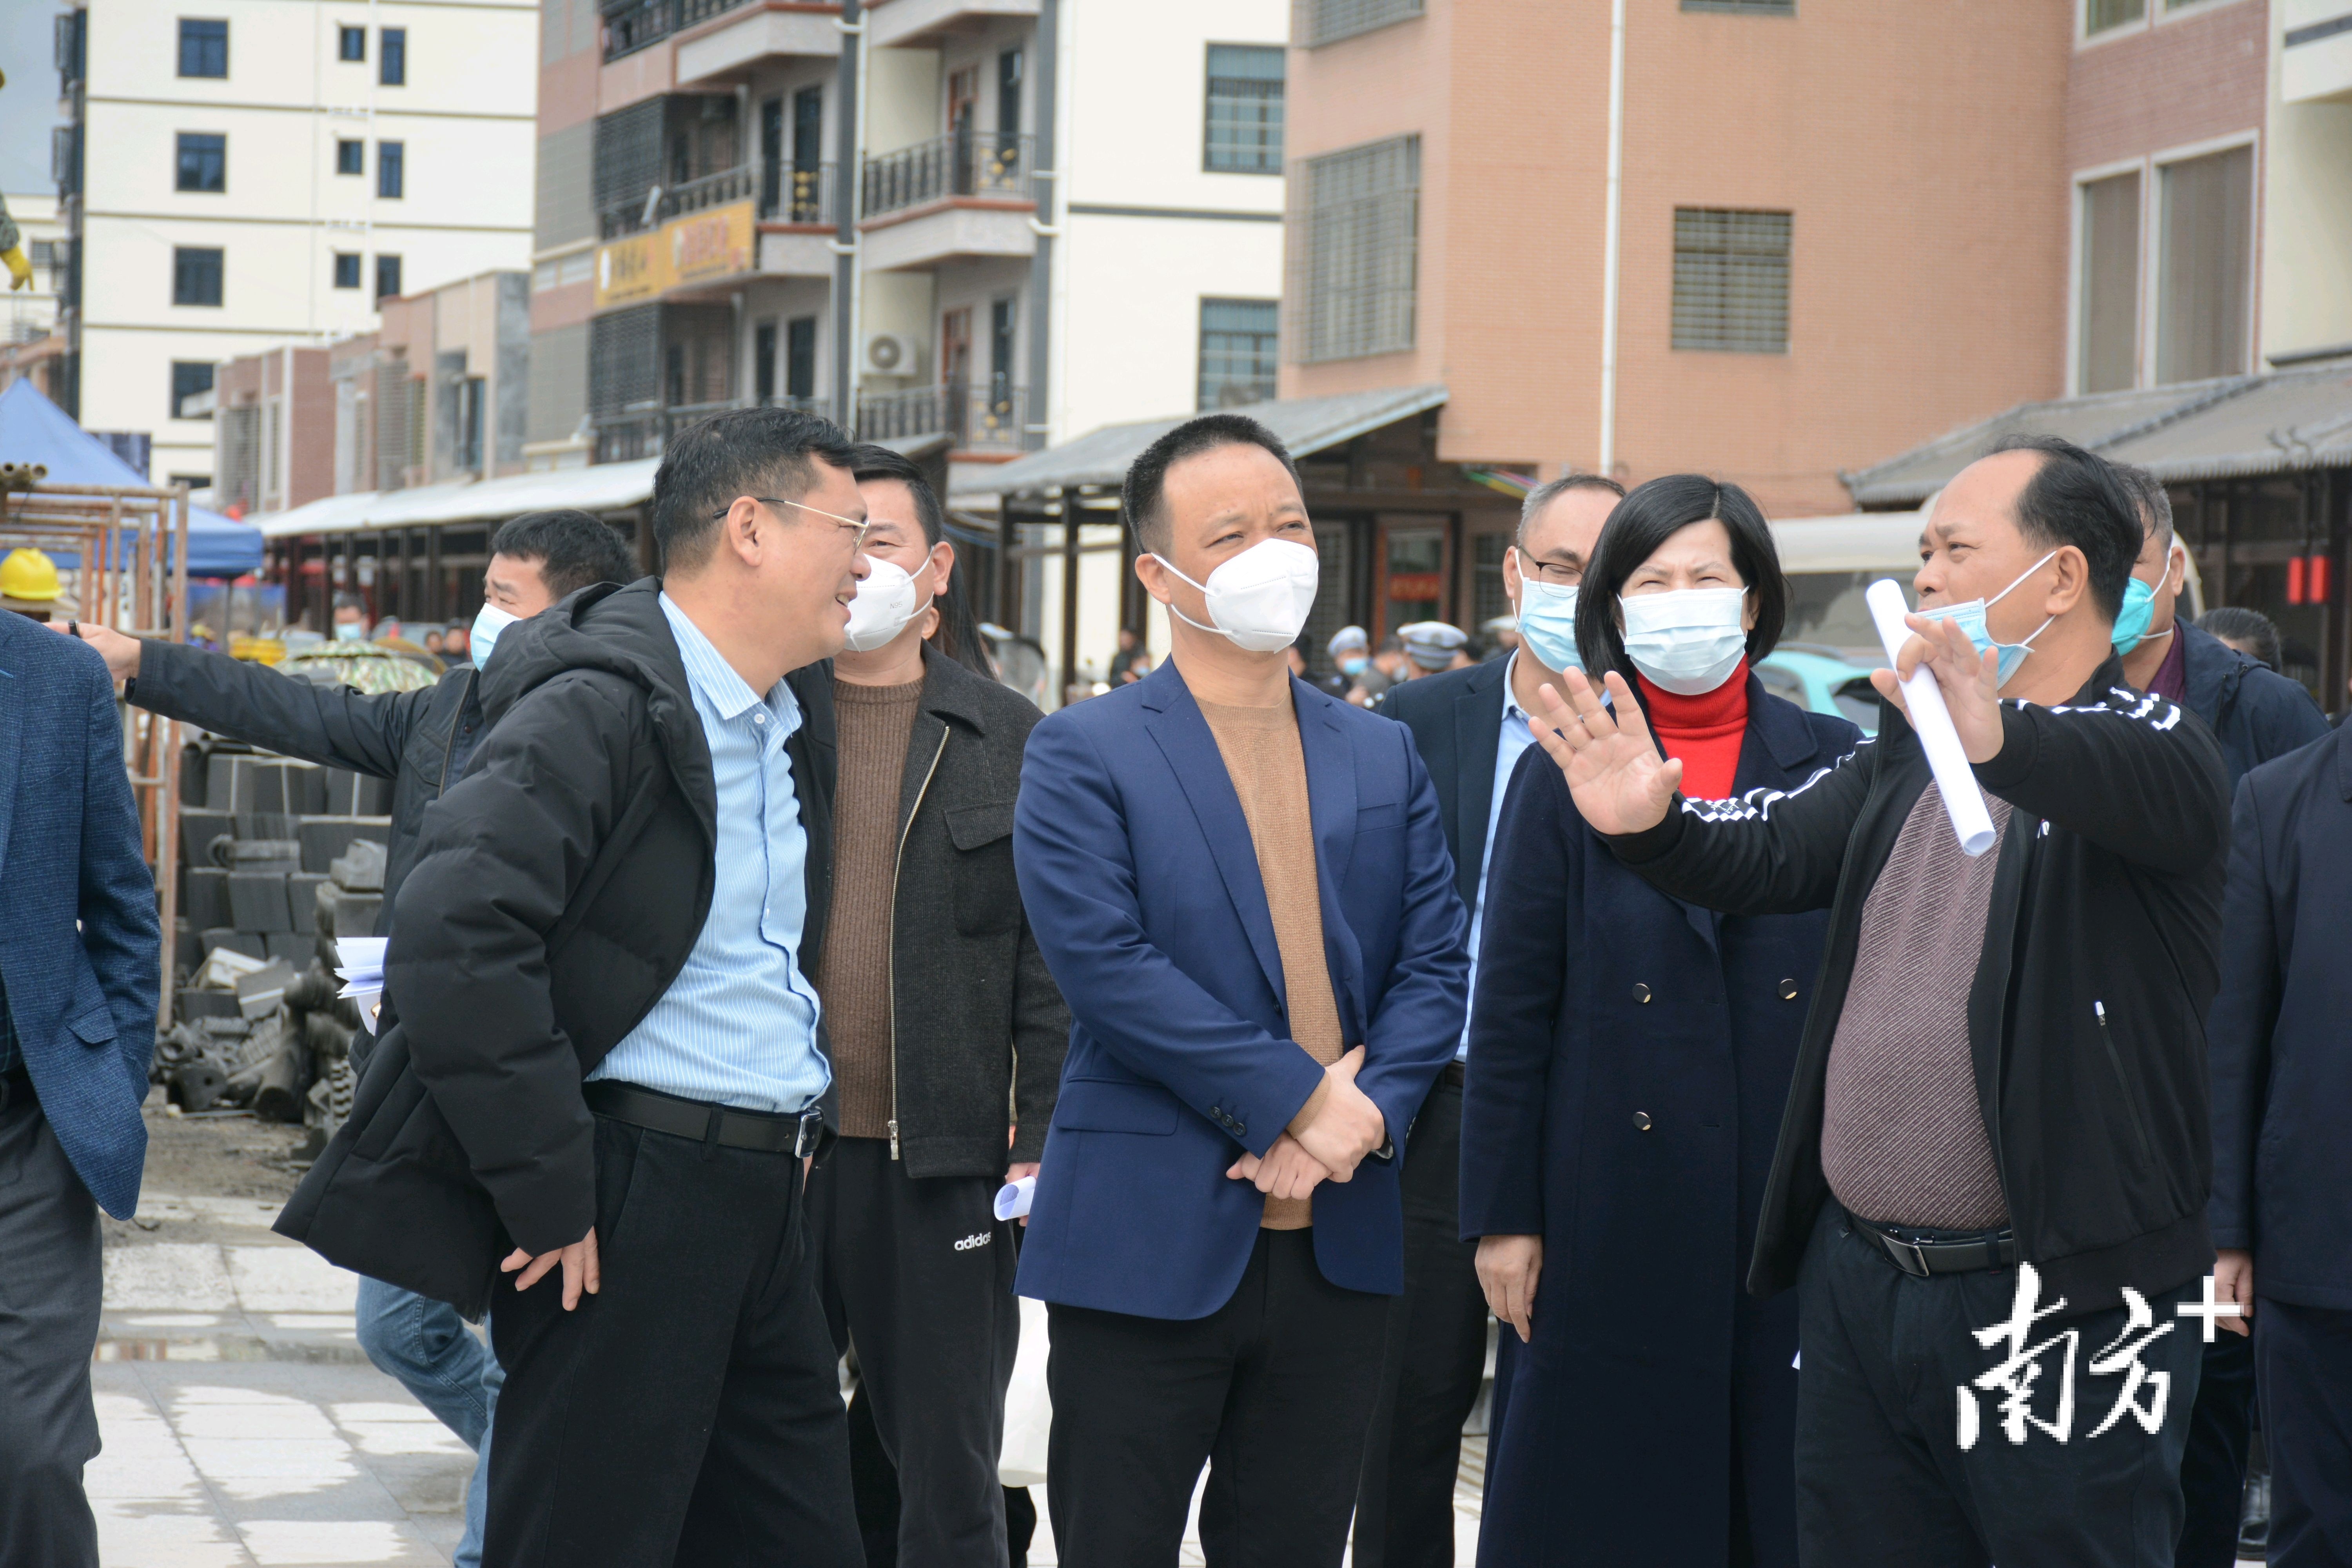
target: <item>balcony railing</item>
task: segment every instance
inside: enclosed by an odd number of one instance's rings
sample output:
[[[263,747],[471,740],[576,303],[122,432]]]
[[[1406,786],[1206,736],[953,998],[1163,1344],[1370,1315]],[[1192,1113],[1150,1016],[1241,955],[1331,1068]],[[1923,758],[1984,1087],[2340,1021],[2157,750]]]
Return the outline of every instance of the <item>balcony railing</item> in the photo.
[[[957,196],[983,196],[1033,200],[1034,137],[1025,134],[964,130],[866,160],[862,180],[862,213],[868,217]]]
[[[672,217],[754,197],[758,184],[756,167],[745,164],[659,191],[658,196],[649,204],[646,195],[604,207],[601,215],[602,237],[608,241],[627,234],[660,226]]]
[[[828,162],[813,167],[770,163],[762,169],[760,216],[764,221],[810,225],[833,225],[837,221],[835,202],[836,165]]]
[[[969,450],[1015,451],[1025,449],[1025,389],[993,381],[977,385],[960,384],[916,387],[860,397],[857,409],[857,439],[877,441],[947,433],[957,447]]]
[[[779,394],[764,398],[748,397],[593,416],[590,422],[594,434],[594,463],[633,460],[662,455],[668,443],[680,432],[711,415],[734,409],[763,405],[795,409],[831,417],[831,400]]]

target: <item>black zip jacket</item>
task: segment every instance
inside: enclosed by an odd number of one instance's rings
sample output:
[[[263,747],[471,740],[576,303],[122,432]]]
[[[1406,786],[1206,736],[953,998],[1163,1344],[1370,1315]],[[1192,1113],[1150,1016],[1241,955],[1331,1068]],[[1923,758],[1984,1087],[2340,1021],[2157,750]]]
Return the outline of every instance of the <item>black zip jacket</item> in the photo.
[[[202,648],[150,638],[142,642],[138,672],[126,686],[126,699],[142,709],[302,760],[394,780],[380,931],[415,858],[425,810],[462,771],[484,724],[476,671],[470,665],[451,670],[433,686],[411,691],[366,695],[349,687],[326,687]]]
[[[625,588],[593,586],[507,633],[481,687],[487,733],[461,778],[428,810],[391,930],[384,1032],[357,1089],[352,1110],[275,1225],[340,1265],[480,1314],[501,1258],[516,1245],[539,1255],[581,1239],[597,1212],[592,1121],[580,1091],[583,1079],[646,1015],[682,968],[708,914],[714,879],[716,798],[708,748],[675,641],[650,578]],[[805,721],[787,745],[809,847],[802,967],[813,972],[829,905],[834,729],[829,662],[791,677]]]
[[[2112,657],[2068,704],[2004,703],[2002,752],[1974,770],[1983,789],[2012,805],[1968,1016],[1979,1103],[2022,1257],[2042,1271],[2045,1298],[2066,1297],[2071,1313],[2113,1306],[2126,1284],[2149,1297],[2210,1270],[2214,1258],[2205,1214],[2211,1167],[2203,1019],[2214,995],[2228,814],[2221,757],[2210,733],[2176,704],[2129,689]],[[1667,893],[1728,912],[1753,915],[1831,908],[1831,927],[1769,1181],[1748,1285],[1759,1297],[1790,1287],[1827,1187],[1819,1159],[1828,1057],[1855,960],[1864,905],[1930,773],[1915,731],[1885,703],[1878,735],[1796,790],[1677,805],[1657,827],[1611,840],[1620,858]]]
[[[895,1147],[910,1176],[1001,1176],[1008,1163],[1039,1161],[1058,1089],[1071,1018],[1025,918],[1014,873],[1011,837],[1024,750],[1041,714],[1025,698],[926,647],[923,689],[906,759],[898,814],[898,854],[891,937]],[[867,896],[867,889],[846,889],[844,897]]]

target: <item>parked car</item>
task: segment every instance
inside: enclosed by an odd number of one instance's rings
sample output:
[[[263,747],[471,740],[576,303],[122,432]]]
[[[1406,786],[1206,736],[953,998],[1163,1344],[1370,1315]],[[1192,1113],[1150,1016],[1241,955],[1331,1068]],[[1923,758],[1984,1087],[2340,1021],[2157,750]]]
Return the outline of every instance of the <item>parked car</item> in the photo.
[[[1782,643],[1757,667],[1756,673],[1767,690],[1811,711],[1841,716],[1858,725],[1866,734],[1874,733],[1878,716],[1878,697],[1869,679],[1872,670],[1885,662],[1882,659],[1865,662],[1832,647],[1801,643]]]

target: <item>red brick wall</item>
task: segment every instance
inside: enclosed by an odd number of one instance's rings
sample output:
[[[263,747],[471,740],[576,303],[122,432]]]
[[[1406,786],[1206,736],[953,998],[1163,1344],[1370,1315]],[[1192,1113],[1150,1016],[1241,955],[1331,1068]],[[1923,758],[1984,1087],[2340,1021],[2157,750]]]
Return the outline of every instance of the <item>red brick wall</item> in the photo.
[[[2071,173],[2258,129],[2263,122],[2267,99],[2268,13],[2264,0],[2233,0],[2152,25],[2119,28],[2081,45],[2072,53],[2066,84],[2066,156]],[[2162,0],[2149,0],[2149,10],[2161,14]]]

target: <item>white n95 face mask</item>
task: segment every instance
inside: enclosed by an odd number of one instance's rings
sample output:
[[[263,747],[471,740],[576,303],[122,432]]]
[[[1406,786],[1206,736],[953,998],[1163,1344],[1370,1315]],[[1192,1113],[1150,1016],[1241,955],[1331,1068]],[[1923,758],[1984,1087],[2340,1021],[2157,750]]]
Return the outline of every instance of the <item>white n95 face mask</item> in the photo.
[[[1737,668],[1746,650],[1744,619],[1746,589],[1681,590],[1621,597],[1625,653],[1641,673],[1660,689],[1679,695],[1697,695],[1717,689]]]
[[[507,627],[517,623],[520,618],[486,601],[480,607],[468,633],[468,643],[471,660],[478,669],[486,668],[499,635]]]
[[[1173,575],[1202,591],[1213,626],[1202,626],[1170,603],[1170,612],[1199,629],[1222,634],[1242,649],[1257,652],[1276,652],[1295,643],[1305,624],[1319,586],[1319,560],[1314,549],[1291,541],[1268,539],[1246,549],[1214,568],[1205,584],[1194,582],[1157,553],[1152,556]]]
[[[869,574],[860,582],[851,604],[845,645],[849,651],[863,652],[877,650],[891,642],[927,605],[929,597],[916,587],[917,576],[882,557],[868,555]]]

